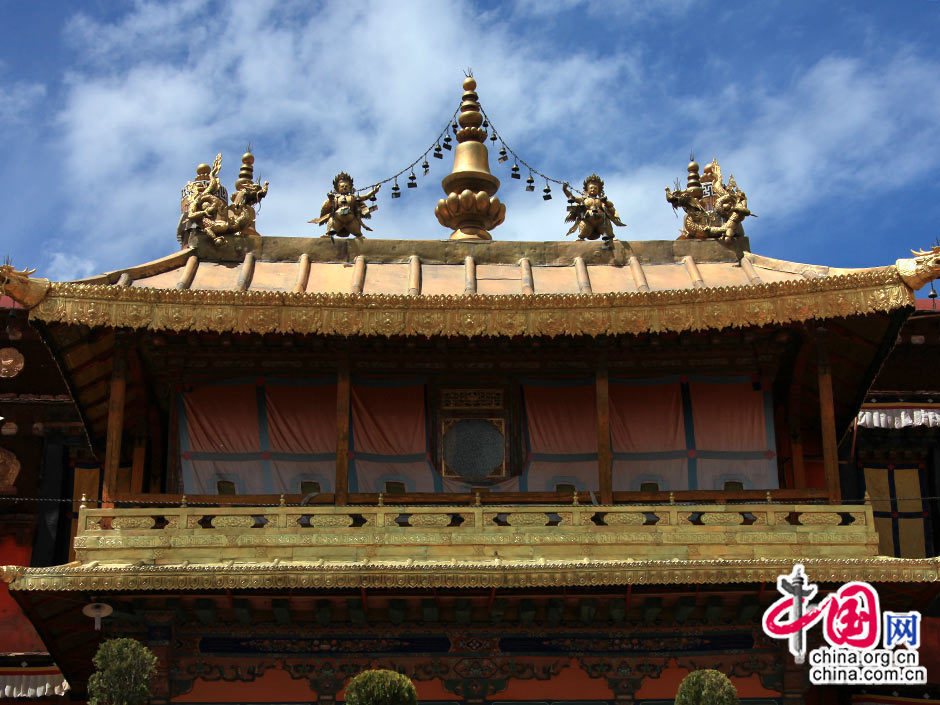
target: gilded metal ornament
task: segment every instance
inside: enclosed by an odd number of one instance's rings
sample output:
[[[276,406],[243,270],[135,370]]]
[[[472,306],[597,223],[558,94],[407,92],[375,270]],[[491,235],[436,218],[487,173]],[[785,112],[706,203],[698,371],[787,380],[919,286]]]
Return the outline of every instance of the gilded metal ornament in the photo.
[[[13,452],[0,447],[0,490],[5,490],[8,492],[14,488],[15,481],[21,469],[21,464],[17,457]]]
[[[500,185],[499,179],[490,173],[487,148],[485,143],[487,132],[482,126],[483,118],[475,89],[477,84],[473,77],[467,77],[463,83],[464,91],[458,119],[459,127],[456,134],[458,144],[455,150],[453,170],[442,181],[442,187],[446,197],[439,200],[434,212],[439,222],[446,227],[454,229],[449,238],[455,240],[486,241],[493,240],[488,231],[505,221],[506,207],[495,195]]]
[[[500,335],[549,336],[591,334],[623,334],[712,329],[800,321],[888,311],[911,305],[915,297],[894,266],[815,278],[707,289],[581,294],[478,296],[295,293],[283,291],[180,290],[70,283],[47,283],[48,295],[30,310],[30,317],[42,321],[156,330],[357,335]]]
[[[614,239],[613,225],[624,227],[612,202],[604,195],[604,181],[597,174],[592,174],[583,181],[584,196],[578,196],[573,193],[567,183],[563,184],[563,191],[569,200],[568,213],[565,221],[573,223],[567,234],[578,232],[578,238],[584,240],[594,240],[600,237],[606,241]]]
[[[913,290],[917,290],[934,280],[940,278],[940,245],[936,245],[930,251],[920,250],[911,252],[916,257],[897,260],[896,266],[903,281]]]
[[[749,209],[746,195],[737,185],[732,174],[725,185],[720,166],[715,158],[710,164],[706,165],[703,176],[699,178],[699,166],[693,159],[688,166],[687,188],[683,190],[666,188],[666,200],[675,209],[682,208],[686,213],[679,239],[714,239],[728,240],[745,235],[742,222],[745,217],[754,215]]]
[[[32,269],[15,270],[11,264],[1,264],[0,269],[0,293],[9,296],[15,301],[29,308],[33,307],[43,300],[50,286],[50,280],[42,278],[31,278],[36,270]]]
[[[371,213],[377,210],[377,206],[365,203],[377,194],[381,186],[377,185],[365,193],[359,194],[355,192],[353,178],[345,172],[341,172],[333,179],[333,188],[322,205],[320,217],[307,222],[328,226],[324,237],[363,237],[362,229],[373,231],[362,221],[371,218]]]
[[[11,378],[16,376],[24,369],[25,363],[25,359],[22,353],[15,348],[11,347],[0,348],[0,378]]]
[[[218,154],[211,168],[204,164],[197,167],[197,179],[184,186],[181,204],[182,213],[177,230],[178,239],[184,248],[190,245],[192,237],[202,235],[219,247],[230,240],[237,240],[257,233],[254,227],[256,214],[254,209],[267,194],[269,185],[266,180],[263,185],[252,181],[254,156],[248,151],[242,158],[242,166],[230,206],[226,201],[227,192],[221,185],[218,178],[221,167],[222,155]]]

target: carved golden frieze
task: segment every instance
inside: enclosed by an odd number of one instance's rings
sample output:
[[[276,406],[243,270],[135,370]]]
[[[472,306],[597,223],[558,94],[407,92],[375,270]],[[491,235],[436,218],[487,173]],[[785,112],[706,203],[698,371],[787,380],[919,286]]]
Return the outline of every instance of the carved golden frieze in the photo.
[[[642,525],[646,522],[646,514],[639,512],[607,512],[604,517],[604,523],[609,526],[624,525],[633,525],[637,526]]]
[[[940,577],[940,559],[910,559],[866,558],[861,559],[803,558],[797,555],[792,559],[595,561],[587,558],[577,561],[483,561],[459,565],[448,561],[412,561],[337,563],[231,565],[109,566],[59,566],[44,568],[0,566],[0,574],[12,590],[35,591],[200,591],[224,589],[339,588],[477,588],[695,584],[718,584],[770,582],[791,569],[794,561],[802,563],[815,582],[845,582],[857,579],[872,582],[936,582]]]
[[[111,519],[111,528],[115,530],[132,529],[150,529],[154,527],[155,522],[153,517],[145,516],[117,516]]]
[[[275,291],[224,291],[157,289],[85,284],[53,283],[44,300],[29,313],[36,320],[98,326],[142,328],[155,330],[347,335],[516,335],[537,336],[623,334],[711,329],[790,322],[889,311],[913,304],[914,296],[893,266],[827,277],[730,287],[596,294],[561,294],[498,296],[424,296],[296,293]]]
[[[310,527],[325,528],[347,528],[353,524],[353,518],[347,514],[337,514],[333,515],[310,515],[309,520]]]
[[[737,512],[729,512],[708,512],[701,515],[700,520],[703,525],[739,525],[743,523],[744,519],[741,513]]]
[[[439,527],[437,528],[447,527],[451,522],[451,518],[450,514],[414,514],[408,519],[411,526],[420,528],[425,527]]]
[[[799,521],[803,525],[839,525],[842,520],[840,514],[832,512],[805,512],[800,515]]]

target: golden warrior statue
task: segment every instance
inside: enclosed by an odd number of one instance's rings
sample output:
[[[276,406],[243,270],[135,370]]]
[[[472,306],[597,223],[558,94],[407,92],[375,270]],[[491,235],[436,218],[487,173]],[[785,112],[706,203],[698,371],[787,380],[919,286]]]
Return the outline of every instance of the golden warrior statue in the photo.
[[[579,239],[596,239],[601,236],[606,242],[614,239],[613,225],[623,227],[613,203],[605,197],[603,180],[595,174],[591,174],[583,182],[584,196],[577,196],[572,193],[567,183],[563,184],[563,190],[570,202],[566,222],[574,223],[567,234],[571,234],[577,230]]]
[[[380,190],[380,184],[363,194],[355,193],[353,177],[342,171],[333,180],[333,190],[328,195],[321,208],[321,216],[308,222],[327,225],[327,231],[323,237],[346,237],[351,235],[358,238],[363,237],[362,228],[371,231],[362,221],[368,219],[378,206],[368,206],[365,201],[373,197]]]

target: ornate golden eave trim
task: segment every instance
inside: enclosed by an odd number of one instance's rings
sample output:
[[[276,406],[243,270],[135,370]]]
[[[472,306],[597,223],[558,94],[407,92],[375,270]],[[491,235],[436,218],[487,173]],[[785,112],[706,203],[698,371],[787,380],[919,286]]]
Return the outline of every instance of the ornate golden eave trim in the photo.
[[[426,296],[161,289],[53,282],[44,300],[30,312],[31,317],[40,321],[153,330],[348,335],[544,336],[655,333],[775,324],[889,311],[913,304],[914,294],[899,277],[896,267],[891,266],[820,278],[728,287],[598,294],[555,294],[499,296]]]
[[[48,568],[23,568],[9,565],[0,568],[12,591],[197,591],[227,589],[364,588],[480,588],[551,587],[692,584],[718,584],[774,582],[779,575],[789,572],[795,562],[801,562],[815,582],[837,582],[860,580],[872,582],[934,582],[940,579],[940,559],[861,558],[857,559],[795,559],[604,561],[484,561],[468,564],[432,561],[366,562],[355,563],[152,566],[59,566]]]

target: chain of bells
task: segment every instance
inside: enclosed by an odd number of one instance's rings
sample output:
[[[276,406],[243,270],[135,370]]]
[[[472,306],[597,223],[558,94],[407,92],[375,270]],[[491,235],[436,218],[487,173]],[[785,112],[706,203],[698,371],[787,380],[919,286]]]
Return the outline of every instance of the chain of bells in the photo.
[[[418,178],[414,168],[421,168],[424,177],[429,174],[431,166],[428,156],[438,159],[443,159],[444,150],[453,150],[453,140],[451,133],[455,135],[460,128],[455,119],[452,124],[448,125],[429,148],[417,159],[404,169],[389,177],[368,186],[355,190],[359,192],[365,192],[392,181],[391,198],[396,199],[402,197],[402,190],[397,180],[409,171],[406,181],[406,188],[413,189],[418,187]],[[497,158],[499,165],[508,162],[511,154],[514,163],[510,169],[510,179],[522,180],[522,169],[520,163],[529,171],[525,182],[525,191],[533,193],[536,189],[535,174],[546,182],[542,192],[542,198],[546,201],[553,199],[550,183],[561,185],[567,182],[550,177],[533,167],[508,146],[491,124],[484,111],[483,129],[491,128],[490,140],[494,147],[498,141],[500,145]],[[374,194],[369,200],[373,202],[378,200]],[[577,193],[581,193],[578,189],[571,188]]]

